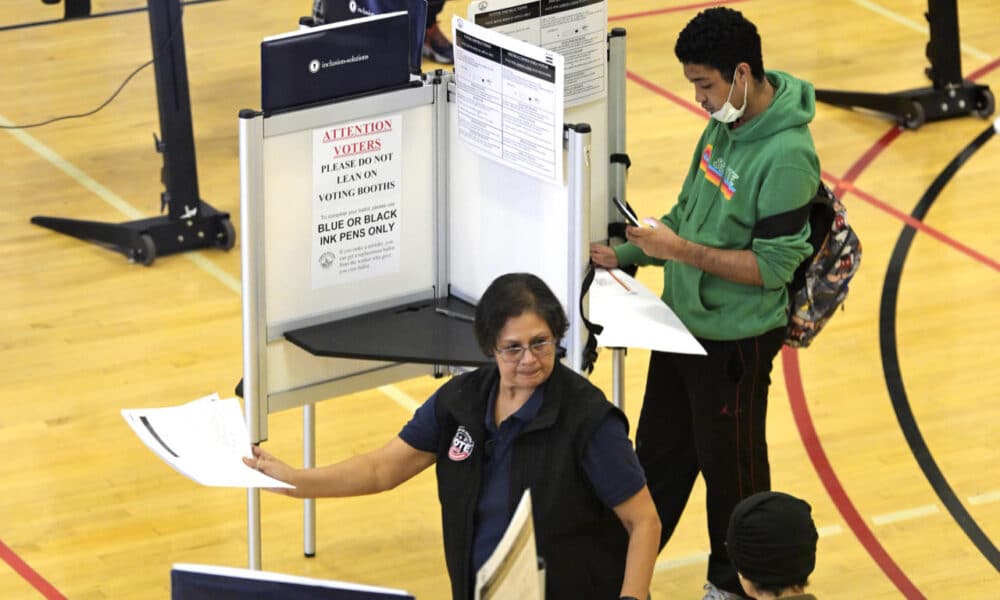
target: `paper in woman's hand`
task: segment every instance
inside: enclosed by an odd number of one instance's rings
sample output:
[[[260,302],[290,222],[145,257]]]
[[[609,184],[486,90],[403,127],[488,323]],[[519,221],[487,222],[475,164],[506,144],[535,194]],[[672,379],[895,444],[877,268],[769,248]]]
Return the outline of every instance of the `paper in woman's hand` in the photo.
[[[121,409],[122,416],[143,443],[170,466],[187,477],[205,486],[259,488],[289,488],[294,487],[246,466],[241,457],[251,456],[249,436],[239,402],[236,398],[220,400],[217,394],[212,394],[176,407],[141,409]]]

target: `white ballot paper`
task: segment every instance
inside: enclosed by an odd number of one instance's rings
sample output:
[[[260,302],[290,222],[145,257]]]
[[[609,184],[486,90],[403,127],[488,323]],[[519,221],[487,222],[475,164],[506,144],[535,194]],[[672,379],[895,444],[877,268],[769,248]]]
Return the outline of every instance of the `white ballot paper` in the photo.
[[[458,138],[477,154],[546,181],[559,185],[563,183],[563,105],[564,58],[558,54],[477,25],[454,15],[452,29],[455,48],[456,97]]]
[[[641,348],[673,353],[705,355],[705,350],[662,299],[621,270],[597,268],[589,292],[589,321],[602,326],[604,331],[597,335],[598,346],[613,348]]]
[[[539,600],[543,599],[544,582],[544,572],[539,570],[533,524],[530,490],[525,490],[508,527],[494,551],[476,573],[475,600]]]
[[[564,90],[565,106],[570,107],[606,97],[608,8],[605,0],[577,0],[557,2],[549,0],[487,0],[468,4],[468,19],[478,25],[560,54],[565,58]]]
[[[241,457],[251,456],[249,434],[244,421],[239,401],[235,398],[221,400],[214,394],[174,407],[143,409],[122,409],[121,414],[142,442],[171,467],[194,481],[207,486],[257,488],[290,488],[294,487],[246,466]]]

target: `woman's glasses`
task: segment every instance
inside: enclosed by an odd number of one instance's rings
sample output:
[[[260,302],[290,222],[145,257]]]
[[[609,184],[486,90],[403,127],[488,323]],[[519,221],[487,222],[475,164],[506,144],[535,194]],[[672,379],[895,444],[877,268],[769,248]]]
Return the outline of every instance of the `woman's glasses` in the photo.
[[[520,362],[524,356],[526,350],[530,350],[535,357],[542,358],[550,356],[554,352],[555,346],[555,340],[551,339],[547,339],[534,342],[526,346],[518,345],[509,346],[502,348],[497,348],[495,351],[504,362],[513,363]]]

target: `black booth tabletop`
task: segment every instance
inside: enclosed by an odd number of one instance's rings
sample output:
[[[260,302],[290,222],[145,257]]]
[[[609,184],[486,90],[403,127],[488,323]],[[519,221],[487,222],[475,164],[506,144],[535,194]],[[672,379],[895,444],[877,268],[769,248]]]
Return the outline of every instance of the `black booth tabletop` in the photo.
[[[420,301],[361,315],[286,332],[284,338],[314,355],[358,359],[463,366],[478,366],[491,363],[492,359],[484,354],[476,342],[472,320],[474,309],[472,305],[456,298]]]

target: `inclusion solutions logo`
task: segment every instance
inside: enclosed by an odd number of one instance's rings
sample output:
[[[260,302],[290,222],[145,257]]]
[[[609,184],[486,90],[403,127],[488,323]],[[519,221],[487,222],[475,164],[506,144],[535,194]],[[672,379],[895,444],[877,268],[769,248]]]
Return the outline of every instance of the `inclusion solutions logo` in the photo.
[[[353,55],[345,58],[327,59],[323,60],[317,59],[310,60],[308,64],[308,69],[311,74],[316,74],[323,69],[342,66],[348,64],[368,61],[371,57],[365,53],[358,55]]]
[[[354,55],[346,58],[332,59],[311,59],[308,64],[308,69],[311,74],[316,74],[325,68],[334,67],[349,63],[363,62],[369,59],[369,55]],[[348,10],[353,14],[360,14],[366,16],[374,16],[376,13],[365,7],[359,6],[356,0],[351,0],[348,4]]]
[[[351,0],[348,5],[348,8],[351,13],[360,13],[366,16],[372,16],[377,13],[373,11],[364,7],[360,7],[355,0]]]

